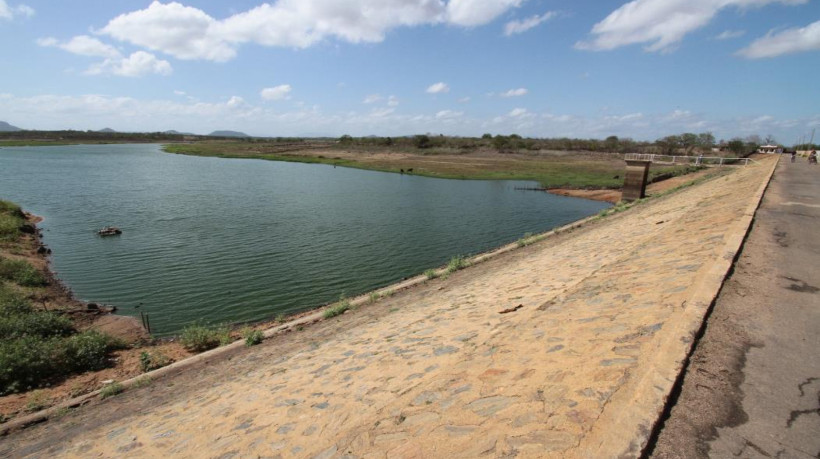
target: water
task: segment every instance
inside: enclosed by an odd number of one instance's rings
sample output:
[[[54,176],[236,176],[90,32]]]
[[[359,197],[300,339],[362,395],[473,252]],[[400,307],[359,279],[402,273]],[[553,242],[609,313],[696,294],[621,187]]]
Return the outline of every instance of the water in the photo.
[[[204,158],[166,154],[156,144],[0,148],[0,198],[15,201],[28,211],[43,217],[44,242],[53,250],[52,267],[80,299],[117,305],[121,314],[150,313],[153,331],[160,335],[176,332],[196,319],[208,323],[252,321],[306,309],[379,287],[446,263],[452,256],[474,254],[516,240],[527,232],[542,232],[601,211],[609,204],[513,189],[534,186],[530,182],[445,180],[317,165],[241,159]],[[122,228],[122,235],[101,239],[94,232],[107,224]]]

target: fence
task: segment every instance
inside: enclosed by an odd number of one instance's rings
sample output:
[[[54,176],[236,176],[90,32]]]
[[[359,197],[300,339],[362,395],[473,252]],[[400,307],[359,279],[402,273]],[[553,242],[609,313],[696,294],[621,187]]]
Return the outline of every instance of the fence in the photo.
[[[741,165],[745,166],[756,161],[749,158],[738,158],[694,156],[676,156],[652,154],[644,154],[630,153],[625,155],[625,160],[647,161],[658,164],[681,165],[692,165],[710,167],[716,167],[732,165]]]

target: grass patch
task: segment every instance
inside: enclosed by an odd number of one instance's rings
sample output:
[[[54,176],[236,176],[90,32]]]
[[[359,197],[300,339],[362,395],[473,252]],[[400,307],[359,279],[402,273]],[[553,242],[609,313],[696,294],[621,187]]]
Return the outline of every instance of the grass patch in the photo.
[[[438,274],[436,269],[429,269],[425,271],[424,270],[424,274],[428,280],[434,279],[434,278],[438,277]]]
[[[340,315],[351,308],[350,301],[346,298],[342,297],[339,302],[332,306],[326,309],[323,313],[323,318],[328,319]]]
[[[380,294],[377,292],[371,292],[369,295],[369,303],[371,304],[375,303],[381,298],[381,294]]]
[[[450,274],[461,269],[465,268],[469,266],[469,262],[464,256],[458,255],[451,258],[447,265],[445,270],[447,274]]]
[[[101,399],[104,399],[115,396],[123,392],[124,390],[123,386],[119,382],[115,382],[106,385],[101,389],[100,394]]]
[[[201,352],[223,345],[229,344],[231,340],[230,332],[227,327],[222,326],[215,328],[209,327],[199,323],[195,323],[184,328],[179,340],[187,350],[194,352]]]
[[[518,247],[523,247],[531,244],[535,242],[536,242],[537,239],[533,237],[533,233],[528,232],[523,235],[524,236],[516,241]]]
[[[166,366],[173,362],[171,358],[158,351],[151,352],[143,351],[140,355],[140,368],[142,372],[149,372]]]
[[[44,286],[47,282],[45,276],[31,264],[23,260],[14,260],[0,257],[0,279],[5,279],[26,287],[33,287]]]
[[[17,240],[21,234],[20,228],[25,224],[25,218],[24,214],[19,206],[8,201],[0,200],[0,242],[13,242]]]
[[[34,412],[39,411],[49,406],[50,406],[51,401],[45,391],[39,390],[34,390],[28,397],[26,402],[25,411],[30,412]]]
[[[241,335],[245,342],[245,346],[249,347],[260,344],[263,340],[264,336],[262,330],[255,330],[249,327],[242,328]]]

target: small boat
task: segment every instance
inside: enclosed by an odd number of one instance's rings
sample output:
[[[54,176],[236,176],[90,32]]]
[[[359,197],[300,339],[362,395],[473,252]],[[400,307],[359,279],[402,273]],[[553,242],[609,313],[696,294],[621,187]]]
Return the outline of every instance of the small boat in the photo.
[[[109,236],[118,235],[122,234],[122,230],[118,229],[120,228],[109,226],[107,226],[97,231],[97,234],[101,236]]]

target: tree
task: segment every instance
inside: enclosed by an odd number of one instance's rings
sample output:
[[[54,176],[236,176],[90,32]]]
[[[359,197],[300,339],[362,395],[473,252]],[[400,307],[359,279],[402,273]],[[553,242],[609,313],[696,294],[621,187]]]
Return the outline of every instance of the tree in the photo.
[[[343,144],[348,144],[353,142],[353,138],[349,135],[345,134],[340,137],[339,142]]]
[[[768,134],[764,140],[766,145],[776,145],[777,143],[776,139],[770,134]]]
[[[683,148],[686,155],[689,155],[694,147],[698,144],[698,136],[693,133],[685,133],[681,134],[679,138],[681,147]]]
[[[743,156],[746,150],[746,145],[742,139],[738,138],[733,138],[735,139],[730,140],[727,145],[729,150],[734,153],[737,157]]]
[[[680,137],[673,135],[662,138],[656,141],[656,145],[661,149],[661,153],[667,155],[673,155],[676,151],[680,144]]]
[[[703,149],[711,149],[715,144],[715,139],[714,135],[710,132],[705,132],[707,133],[702,133],[698,135],[698,146]]]
[[[429,136],[425,135],[417,135],[414,139],[416,147],[420,149],[424,149],[429,148],[432,146]]]
[[[492,134],[488,133],[486,133],[482,135],[482,139],[487,140],[489,140],[493,138]]]
[[[619,144],[619,139],[616,135],[612,135],[608,137],[607,137],[604,142],[606,150],[609,152],[615,152],[618,150]]]

